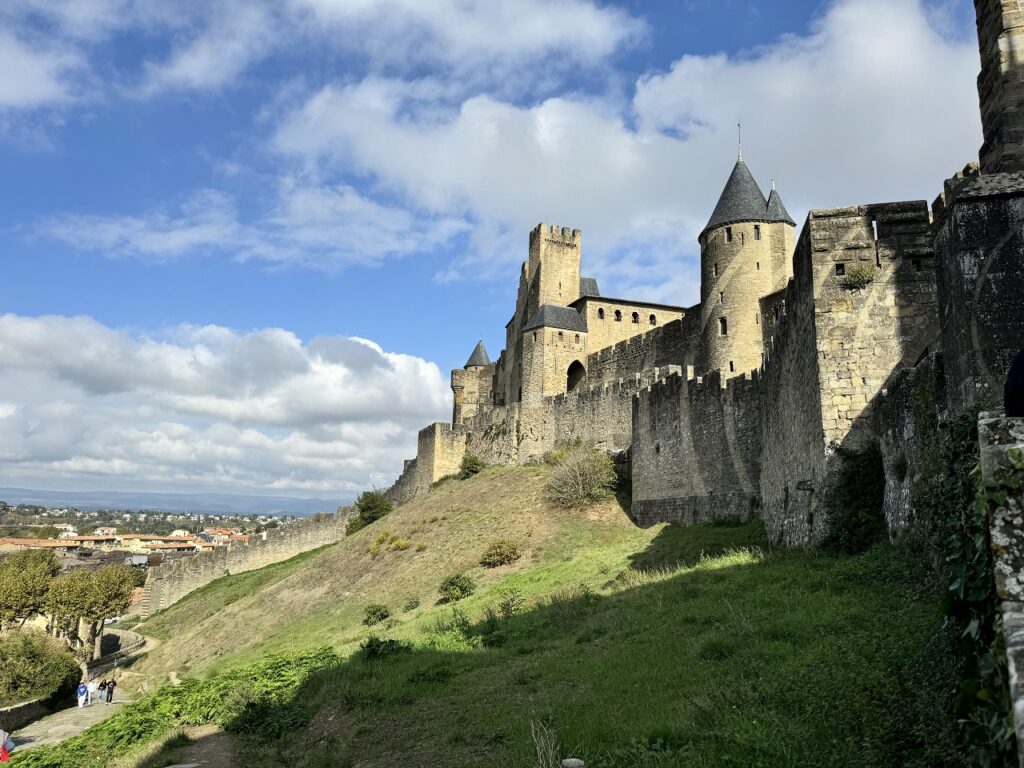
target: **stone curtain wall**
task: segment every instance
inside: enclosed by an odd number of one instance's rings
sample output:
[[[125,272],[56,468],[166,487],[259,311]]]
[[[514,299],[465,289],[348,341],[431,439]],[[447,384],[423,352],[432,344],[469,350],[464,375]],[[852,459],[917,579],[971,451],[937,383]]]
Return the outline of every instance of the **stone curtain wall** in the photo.
[[[746,519],[757,512],[760,445],[759,376],[732,378],[724,388],[718,371],[703,379],[687,380],[677,368],[672,374],[639,392],[632,405],[632,468],[633,500],[631,516],[638,525],[646,526],[659,522],[674,522],[686,525],[722,518]]]
[[[951,410],[957,411],[976,402],[983,404],[1001,402],[1003,381],[1013,355],[1024,345],[1024,173],[956,177],[946,183],[946,194],[934,204],[937,228],[935,240],[941,301],[939,310]]]
[[[890,536],[894,537],[909,524],[911,513],[911,494],[914,483],[921,474],[923,440],[936,433],[947,410],[943,358],[940,353],[932,353],[914,368],[897,371],[886,384],[879,399],[876,413],[885,478],[884,512]]]
[[[636,375],[639,371],[648,371],[658,367],[691,365],[699,343],[700,328],[699,324],[700,310],[698,306],[683,319],[673,321],[649,332],[590,354],[585,363],[588,374],[588,382],[593,385],[599,385],[617,382]]]
[[[1015,419],[982,413],[979,419],[979,436],[982,478],[988,506],[997,595],[1002,603],[1002,620],[1008,665],[1010,689],[1020,765],[1024,766],[1024,419]]]
[[[809,524],[813,523],[812,489],[824,474],[824,448],[814,309],[812,257],[810,227],[804,227],[794,254],[794,275],[781,300],[773,300],[772,306],[782,308],[765,347],[766,361],[761,376],[760,432],[762,445],[766,447],[760,467],[761,513],[772,540],[798,541],[804,538]]]
[[[788,544],[805,544],[820,538],[826,525],[822,504],[843,452],[861,451],[878,438],[872,409],[884,383],[895,370],[912,364],[938,335],[934,262],[928,234],[929,218],[927,205],[922,201],[811,211],[794,255],[794,278],[783,299],[784,315],[775,327],[765,358],[761,444],[778,448],[767,452],[762,462],[761,489],[766,525],[772,538]],[[860,272],[861,284],[851,280]]]
[[[285,560],[302,553],[340,540],[344,536],[345,520],[333,520],[325,522],[306,521],[267,531],[266,539],[254,537],[247,543],[236,542],[150,569],[147,576],[141,608],[141,616],[148,616],[172,605],[193,591],[226,574],[235,574],[256,569]]]

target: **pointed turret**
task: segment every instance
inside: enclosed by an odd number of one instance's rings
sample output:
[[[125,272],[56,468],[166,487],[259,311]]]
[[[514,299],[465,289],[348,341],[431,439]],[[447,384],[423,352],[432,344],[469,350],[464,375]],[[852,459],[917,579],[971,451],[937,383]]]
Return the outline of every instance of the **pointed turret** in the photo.
[[[746,221],[767,221],[768,201],[740,155],[710,218],[700,237],[709,230],[722,225]]]
[[[774,222],[779,221],[795,226],[795,223],[788,213],[776,189],[773,181],[772,189],[769,196],[767,206],[767,212],[769,220]]]
[[[482,340],[480,340],[474,349],[464,368],[487,366],[491,364],[489,357]]]

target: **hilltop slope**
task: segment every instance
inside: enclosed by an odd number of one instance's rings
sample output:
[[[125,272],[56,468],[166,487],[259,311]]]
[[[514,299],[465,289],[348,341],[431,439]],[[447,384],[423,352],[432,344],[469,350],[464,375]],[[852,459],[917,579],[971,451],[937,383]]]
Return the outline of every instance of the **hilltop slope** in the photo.
[[[491,468],[468,480],[447,482],[342,542],[265,569],[217,580],[141,625],[140,631],[165,641],[137,670],[151,677],[196,675],[229,663],[246,662],[266,653],[306,649],[329,644],[349,649],[367,634],[362,622],[366,604],[385,603],[402,622],[397,635],[410,636],[442,610],[437,604],[439,583],[450,573],[468,572],[479,580],[480,592],[462,604],[468,611],[490,600],[495,587],[513,579],[525,593],[539,596],[582,581],[600,581],[600,573],[616,572],[627,566],[629,555],[644,548],[657,532],[636,529],[615,501],[579,512],[553,508],[543,499],[547,467]],[[478,562],[489,541],[508,538],[522,548],[522,557],[516,564],[488,571]],[[409,545],[404,551],[385,541],[376,555],[369,551],[385,532]],[[414,598],[421,607],[403,614],[400,608]]]
[[[152,683],[166,676],[213,675],[274,653],[290,654],[330,644],[343,656],[300,676],[293,693],[220,722],[240,737],[242,765],[264,765],[267,755],[292,766],[547,766],[536,759],[537,742],[549,742],[554,753],[585,757],[588,768],[636,768],[640,766],[957,766],[955,709],[956,665],[935,594],[908,553],[885,544],[857,557],[829,557],[802,551],[766,553],[762,525],[634,528],[614,501],[576,513],[552,508],[542,499],[547,467],[491,468],[468,481],[451,481],[342,542],[267,569],[218,580],[140,627],[165,642],[138,668]],[[466,571],[480,583],[477,593],[453,606],[437,605],[437,588],[444,575]],[[511,565],[487,571],[477,563],[489,541],[511,539],[523,548],[523,558]],[[285,658],[238,674],[243,687],[223,701],[246,701],[249,680],[274,688],[266,669],[300,668]],[[369,603],[387,604],[394,620],[369,628],[361,623]],[[522,603],[502,617],[499,603],[514,591]],[[370,634],[394,640],[357,651]]]

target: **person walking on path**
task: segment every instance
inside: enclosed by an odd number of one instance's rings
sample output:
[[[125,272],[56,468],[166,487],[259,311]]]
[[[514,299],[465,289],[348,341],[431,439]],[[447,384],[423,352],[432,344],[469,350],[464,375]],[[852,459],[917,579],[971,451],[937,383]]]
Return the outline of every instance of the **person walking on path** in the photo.
[[[15,746],[9,733],[0,728],[0,763],[9,761],[14,750]]]
[[[114,694],[114,690],[117,684],[115,680],[112,678],[107,682],[106,695],[106,702],[108,705],[112,703]]]
[[[88,686],[83,682],[78,687],[76,691],[78,702],[78,707],[81,708],[85,706],[88,694]]]
[[[93,677],[87,684],[88,693],[87,700],[87,704],[90,705],[92,704],[97,693],[97,682]]]

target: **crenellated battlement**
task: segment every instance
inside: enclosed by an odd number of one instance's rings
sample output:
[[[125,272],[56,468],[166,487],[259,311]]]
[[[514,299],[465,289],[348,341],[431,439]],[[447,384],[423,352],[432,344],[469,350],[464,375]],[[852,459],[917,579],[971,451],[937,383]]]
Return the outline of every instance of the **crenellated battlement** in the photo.
[[[532,245],[539,239],[546,242],[553,242],[566,245],[579,245],[582,235],[581,230],[568,227],[563,227],[553,224],[548,224],[541,222],[530,232],[530,244]]]

